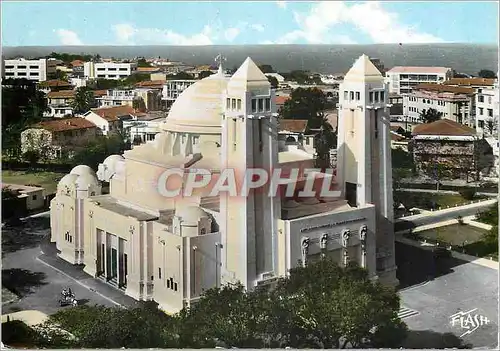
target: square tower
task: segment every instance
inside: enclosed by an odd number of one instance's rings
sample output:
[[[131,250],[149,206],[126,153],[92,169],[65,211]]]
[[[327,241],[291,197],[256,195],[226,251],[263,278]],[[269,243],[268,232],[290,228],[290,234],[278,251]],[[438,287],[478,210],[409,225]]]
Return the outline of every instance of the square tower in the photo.
[[[345,77],[343,82],[340,86],[339,93],[337,177],[345,197],[351,206],[362,207],[368,204],[375,204],[376,220],[377,258],[377,273],[380,279],[390,284],[397,284],[394,251],[394,227],[391,154],[390,135],[390,122],[387,103],[388,89],[380,72],[366,55],[362,55],[356,61]]]
[[[224,111],[222,126],[222,149],[221,153],[223,169],[234,172],[239,192],[237,197],[221,193],[221,240],[224,246],[222,257],[222,282],[233,282],[239,281],[247,288],[252,288],[260,279],[274,275],[277,262],[276,252],[277,220],[280,215],[280,199],[268,196],[267,185],[247,192],[244,186],[244,176],[253,169],[264,170],[269,174],[278,164],[278,152],[275,95],[267,78],[251,59],[247,58],[229,81],[223,103]]]

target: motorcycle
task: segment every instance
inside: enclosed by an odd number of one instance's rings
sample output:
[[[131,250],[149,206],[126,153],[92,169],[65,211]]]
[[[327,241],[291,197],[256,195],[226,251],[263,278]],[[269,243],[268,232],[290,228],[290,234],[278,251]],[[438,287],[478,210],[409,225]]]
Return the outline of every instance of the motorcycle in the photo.
[[[78,302],[74,296],[67,296],[62,298],[58,300],[60,307],[68,306],[70,305],[74,307],[78,306]]]
[[[76,306],[78,305],[78,301],[76,300],[75,296],[70,289],[63,289],[61,292],[61,297],[58,301],[61,307],[70,305],[72,306]]]

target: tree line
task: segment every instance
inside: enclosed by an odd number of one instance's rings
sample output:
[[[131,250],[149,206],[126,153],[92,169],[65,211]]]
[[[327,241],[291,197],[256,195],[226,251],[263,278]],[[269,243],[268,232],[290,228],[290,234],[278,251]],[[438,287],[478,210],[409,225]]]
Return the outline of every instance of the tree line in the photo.
[[[205,291],[198,302],[174,315],[170,316],[159,310],[154,302],[143,303],[139,306],[127,309],[98,306],[81,306],[60,311],[50,317],[50,322],[28,332],[33,346],[60,348],[210,348],[218,347],[235,348],[394,348],[402,345],[407,335],[407,327],[397,316],[400,306],[399,297],[393,288],[386,287],[369,279],[367,271],[353,264],[343,268],[330,258],[323,258],[291,270],[289,277],[280,278],[273,289],[261,287],[249,292],[240,285],[229,285]],[[70,337],[52,327],[58,324],[74,337]]]

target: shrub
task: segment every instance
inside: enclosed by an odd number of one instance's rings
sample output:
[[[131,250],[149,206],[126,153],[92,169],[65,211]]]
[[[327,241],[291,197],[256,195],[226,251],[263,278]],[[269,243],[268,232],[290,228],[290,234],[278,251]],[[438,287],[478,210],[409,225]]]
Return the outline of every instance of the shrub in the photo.
[[[460,195],[466,200],[473,200],[476,194],[476,189],[474,188],[463,188],[459,190]]]

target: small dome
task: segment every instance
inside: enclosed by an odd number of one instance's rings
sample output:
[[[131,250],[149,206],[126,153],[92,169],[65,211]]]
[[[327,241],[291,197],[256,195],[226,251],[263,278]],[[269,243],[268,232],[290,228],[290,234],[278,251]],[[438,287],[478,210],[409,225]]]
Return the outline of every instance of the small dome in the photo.
[[[79,176],[75,174],[71,174],[71,173],[66,175],[59,181],[58,186],[58,187],[67,186],[74,186]]]
[[[120,155],[118,155],[114,154],[116,155],[111,155],[106,158],[103,163],[106,166],[107,170],[111,172],[115,172],[116,168],[116,164],[121,161],[124,160],[124,157]]]
[[[90,186],[95,187],[99,187],[99,182],[96,176],[95,175],[87,174],[83,174],[77,178],[75,183],[79,191],[80,190],[87,190]]]
[[[221,71],[195,83],[182,92],[173,104],[166,120],[167,124],[173,123],[178,125],[199,126],[220,127],[222,122],[223,102],[223,96],[229,80]]]
[[[95,171],[90,167],[86,165],[78,165],[71,170],[70,174],[81,176],[86,174],[95,176]]]
[[[185,207],[177,208],[175,212],[176,216],[181,218],[181,225],[196,226],[200,220],[204,218],[209,218],[208,214],[198,207],[194,206],[187,206]]]

